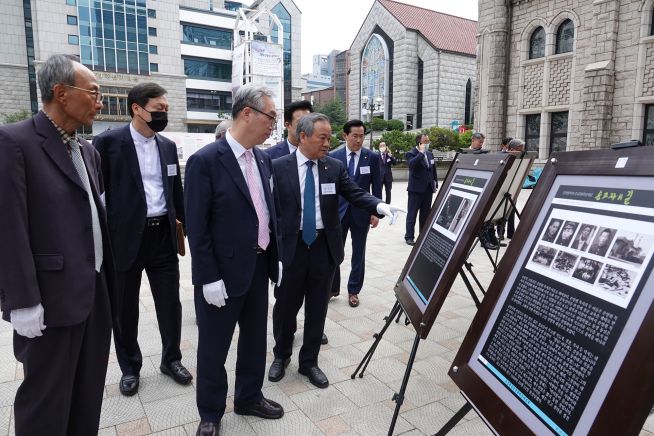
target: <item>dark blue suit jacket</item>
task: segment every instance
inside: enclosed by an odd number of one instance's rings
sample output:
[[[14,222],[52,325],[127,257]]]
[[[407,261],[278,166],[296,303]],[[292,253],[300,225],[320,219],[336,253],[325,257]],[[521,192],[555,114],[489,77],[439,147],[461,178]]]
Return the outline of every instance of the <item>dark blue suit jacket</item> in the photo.
[[[376,197],[381,199],[382,191],[381,165],[379,155],[371,150],[365,148],[361,148],[359,160],[353,180],[356,183],[367,192],[371,192]],[[371,213],[365,210],[350,205],[345,198],[341,196],[339,203],[339,216],[341,220],[351,206],[351,215],[353,224],[360,227],[369,225]],[[331,152],[330,156],[340,161],[347,173],[347,155],[350,151],[345,146],[341,149]],[[367,168],[362,174],[362,168]]]
[[[290,154],[289,151],[288,144],[286,138],[280,142],[269,148],[264,150],[273,160]]]
[[[97,275],[95,270],[92,225],[88,196],[58,131],[42,111],[32,118],[18,123],[0,126],[0,240],[3,248],[0,252],[0,305],[4,319],[8,321],[11,310],[31,307],[41,303],[45,312],[45,325],[49,328],[76,325],[87,319],[94,305]],[[81,139],[81,149],[100,223],[103,239],[103,262],[112,308],[116,308],[116,297],[113,264],[104,205],[101,196],[104,190],[100,166],[100,156],[89,143]]]
[[[127,271],[133,264],[137,257],[146,223],[147,207],[143,182],[135,147],[131,134],[129,124],[121,128],[106,131],[94,137],[93,144],[99,152],[102,159],[102,171],[106,192],[106,202],[111,241],[116,255],[116,266],[119,271]],[[174,142],[156,133],[155,137],[159,153],[168,220],[168,226],[171,233],[171,242],[175,253],[177,252],[176,219],[185,223],[182,182],[176,146]],[[175,175],[168,176],[168,165],[174,165]]]
[[[374,197],[362,189],[350,179],[340,161],[327,156],[318,161],[319,185],[320,208],[325,234],[331,257],[336,265],[340,264],[344,257],[344,251],[341,233],[342,233],[339,212],[339,195],[345,197],[349,202],[358,207],[364,209],[368,216],[372,214],[377,215],[376,207],[380,200]],[[302,211],[296,153],[274,160],[273,165],[277,183],[276,195],[281,204],[280,215],[282,225],[283,261],[285,268],[292,264],[298,239]],[[335,194],[323,194],[322,184],[334,184]]]
[[[420,193],[429,192],[435,192],[437,185],[437,181],[436,162],[431,152],[420,153],[415,146],[405,154],[405,156],[409,169],[409,178],[407,191]],[[429,166],[425,160],[425,154],[429,161]]]
[[[256,264],[256,251],[258,239],[258,219],[245,179],[234,154],[225,138],[221,139],[205,146],[189,157],[186,167],[185,183],[186,189],[187,232],[192,259],[192,280],[194,285],[199,286],[223,279],[229,296],[243,296],[250,287]],[[259,171],[269,212],[271,233],[269,250],[269,279],[277,281],[281,236],[275,204],[271,192],[275,185],[270,157],[255,146],[253,150]]]

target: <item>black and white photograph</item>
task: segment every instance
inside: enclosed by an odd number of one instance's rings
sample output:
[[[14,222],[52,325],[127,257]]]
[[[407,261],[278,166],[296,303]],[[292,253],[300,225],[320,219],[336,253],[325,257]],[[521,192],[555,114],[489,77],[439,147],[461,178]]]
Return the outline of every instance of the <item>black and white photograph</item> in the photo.
[[[560,250],[558,254],[552,264],[552,269],[565,274],[570,275],[578,259],[578,256]]]
[[[461,204],[464,199],[459,196],[450,194],[442,208],[436,221],[436,224],[448,230],[454,220]]]
[[[555,244],[563,246],[568,247],[572,240],[575,232],[579,224],[578,222],[566,221],[563,225],[563,227],[558,238],[557,238]]]
[[[552,218],[548,224],[544,233],[541,239],[547,242],[554,242],[564,220],[560,219]]]
[[[571,245],[570,248],[581,251],[587,251],[590,246],[593,237],[597,228],[596,226],[587,224],[581,224],[580,228]]]
[[[464,198],[454,219],[449,229],[449,231],[457,235],[459,232],[467,216],[473,201],[469,200],[471,199]]]
[[[549,267],[551,265],[554,258],[556,254],[557,250],[553,248],[544,246],[540,244],[535,251],[535,253],[532,258],[532,262],[541,265]]]
[[[616,229],[603,227],[600,227],[594,240],[590,247],[588,253],[600,256],[605,256],[616,233]]]
[[[613,265],[607,264],[603,270],[597,282],[597,286],[614,294],[625,298],[629,297],[635,284],[635,279],[636,273]]]
[[[634,265],[642,265],[653,244],[654,240],[651,236],[624,231],[620,230],[617,234],[615,241],[608,255],[609,258],[625,262]]]
[[[582,257],[579,262],[575,270],[571,276],[575,278],[591,284],[594,284],[601,269],[603,265],[603,263],[590,259]]]

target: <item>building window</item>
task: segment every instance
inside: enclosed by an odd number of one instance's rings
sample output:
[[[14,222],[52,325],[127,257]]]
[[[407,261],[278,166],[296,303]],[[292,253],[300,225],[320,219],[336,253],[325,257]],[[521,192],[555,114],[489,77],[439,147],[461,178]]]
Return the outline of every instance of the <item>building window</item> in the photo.
[[[182,24],[182,42],[192,44],[201,45],[219,48],[228,49],[232,49],[233,31],[225,29],[209,28],[186,24]]]
[[[209,133],[214,134],[216,129],[217,124],[188,124],[187,127],[187,132],[190,133]]]
[[[529,49],[529,59],[534,59],[544,57],[545,53],[545,39],[546,37],[544,29],[542,27],[538,27],[532,34],[530,38]]]
[[[157,19],[156,10],[147,8],[147,16],[150,18]]]
[[[466,85],[465,97],[464,120],[464,124],[467,125],[471,124],[471,114],[472,110],[471,106],[472,106],[471,102],[472,90],[471,79],[468,79]]]
[[[210,112],[231,111],[232,107],[232,96],[231,92],[205,90],[187,89],[187,110],[192,111]]]
[[[68,35],[68,43],[72,45],[79,45],[79,37],[76,35]]]
[[[238,12],[238,11],[243,5],[239,2],[232,1],[226,0],[224,4],[225,9],[228,10]]]
[[[157,29],[154,27],[148,27],[148,35],[151,36],[157,36]]]
[[[232,66],[230,61],[212,60],[214,61],[200,59],[188,58],[184,58],[184,73],[190,77],[210,80],[227,81],[227,82],[231,81]]]
[[[556,54],[571,52],[573,51],[574,41],[574,26],[573,22],[569,18],[560,25],[557,31],[556,40]]]
[[[66,4],[68,5],[75,6],[76,4],[76,0],[66,0]]]
[[[129,117],[127,106],[127,98],[130,88],[127,88],[111,86],[106,87],[102,86],[101,90],[103,94],[103,107],[100,114],[118,117]]]
[[[526,116],[525,137],[525,150],[531,152],[538,152],[539,148],[540,133],[541,115],[539,114],[535,114]]]
[[[70,25],[77,25],[77,17],[72,15],[67,15],[67,24]]]
[[[654,146],[654,104],[650,104],[645,106],[645,120],[643,134],[643,141],[642,141],[644,145]]]
[[[557,112],[551,113],[550,145],[550,154],[554,152],[561,152],[566,151],[567,142],[568,120],[568,111],[564,112]]]
[[[423,86],[424,68],[424,64],[422,60],[418,57],[417,87],[417,102],[416,123],[415,128],[422,128],[422,120],[423,98]]]
[[[155,45],[150,45],[149,48],[149,53],[152,54],[158,54],[158,47]]]
[[[150,63],[150,72],[158,72],[158,63]]]
[[[292,99],[292,58],[291,54],[292,47],[291,42],[292,38],[291,17],[289,13],[281,3],[277,3],[271,10],[278,18],[282,24],[283,32],[283,78],[284,82],[283,86],[284,100],[284,104],[287,105],[291,103]],[[273,40],[276,41],[278,36],[277,31],[277,26],[271,23],[272,27],[271,35]],[[225,1],[226,7],[229,2]]]

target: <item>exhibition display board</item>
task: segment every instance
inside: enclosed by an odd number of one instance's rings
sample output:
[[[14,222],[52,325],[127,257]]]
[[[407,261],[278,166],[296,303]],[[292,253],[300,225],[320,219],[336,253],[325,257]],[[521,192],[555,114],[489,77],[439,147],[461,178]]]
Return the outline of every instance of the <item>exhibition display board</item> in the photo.
[[[604,434],[639,434],[654,399],[654,367],[651,362],[654,351],[654,279],[652,275],[654,244],[654,151],[651,147],[559,153],[552,156],[522,214],[521,222],[448,374],[492,430],[499,434],[554,434],[559,435]]]

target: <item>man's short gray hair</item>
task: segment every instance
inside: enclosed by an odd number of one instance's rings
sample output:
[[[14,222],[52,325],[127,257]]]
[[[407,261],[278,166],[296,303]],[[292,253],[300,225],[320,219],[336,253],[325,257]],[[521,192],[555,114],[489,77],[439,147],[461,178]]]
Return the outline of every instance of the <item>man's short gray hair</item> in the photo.
[[[60,84],[74,86],[75,82],[75,77],[74,62],[78,60],[72,55],[57,54],[49,57],[41,67],[37,73],[39,89],[40,89],[42,102],[50,102],[54,97],[53,89],[55,85]]]
[[[248,84],[240,87],[234,95],[232,107],[232,118],[236,119],[240,113],[244,108],[249,107],[262,111],[264,110],[263,96],[273,98],[273,91],[264,86]]]
[[[304,132],[307,137],[311,137],[313,135],[315,123],[320,122],[325,122],[330,123],[330,119],[327,115],[320,113],[314,112],[303,116],[299,121],[296,130],[296,135],[299,139],[301,132]]]
[[[224,136],[226,131],[233,125],[232,120],[222,120],[217,126],[215,131],[215,135],[216,139],[218,139]]]
[[[509,151],[524,147],[525,143],[525,142],[520,139],[516,138],[515,138],[508,142],[507,148]]]
[[[485,135],[481,133],[477,132],[478,133],[473,133],[472,138],[473,139],[478,140],[482,140],[482,142],[485,138]]]

